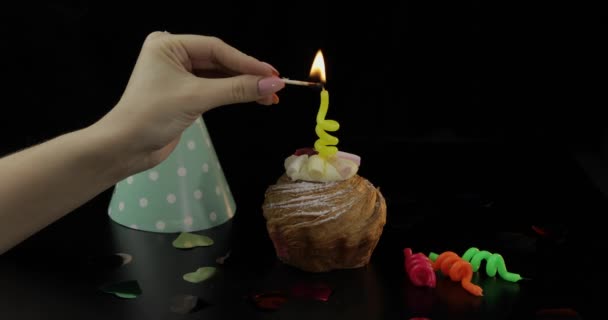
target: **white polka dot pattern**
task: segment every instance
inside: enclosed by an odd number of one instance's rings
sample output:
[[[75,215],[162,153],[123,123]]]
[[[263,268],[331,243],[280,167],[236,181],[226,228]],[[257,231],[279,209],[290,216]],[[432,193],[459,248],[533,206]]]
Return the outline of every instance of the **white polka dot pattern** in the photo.
[[[164,161],[152,168],[128,177],[116,184],[107,213],[111,219],[124,226],[134,229],[151,232],[169,233],[204,230],[224,223],[233,217],[236,207],[204,121],[198,119],[184,131],[175,149]]]

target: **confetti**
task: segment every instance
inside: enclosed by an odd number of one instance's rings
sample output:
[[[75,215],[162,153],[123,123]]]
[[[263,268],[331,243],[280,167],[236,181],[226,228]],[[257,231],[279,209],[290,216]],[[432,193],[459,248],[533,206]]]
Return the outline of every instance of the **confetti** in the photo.
[[[333,291],[329,286],[323,283],[299,283],[295,285],[287,292],[277,290],[263,293],[257,293],[250,297],[257,308],[267,311],[277,311],[283,304],[287,302],[289,298],[293,298],[308,299],[318,301],[327,302]]]
[[[183,275],[183,279],[186,281],[193,283],[199,283],[204,281],[212,277],[216,272],[216,268],[214,267],[200,267],[202,268],[198,268],[195,272],[191,272]]]
[[[170,310],[175,313],[181,314],[183,315],[196,312],[202,309],[208,305],[208,304],[203,301],[197,296],[189,295],[181,294],[183,295],[178,295],[171,298]]]
[[[202,235],[194,234],[192,233],[182,232],[172,243],[175,248],[182,249],[188,249],[196,247],[204,247],[213,245],[214,241],[210,238],[206,236]]]
[[[279,309],[287,300],[287,295],[282,292],[271,292],[267,293],[262,293],[254,295],[252,299],[255,305],[260,309],[266,311],[275,311]]]
[[[100,288],[101,291],[108,293],[113,294],[118,297],[126,299],[133,299],[137,297],[143,293],[137,281],[135,280],[129,280],[127,281],[123,281],[115,283],[105,285]]]
[[[326,302],[328,301],[330,296],[332,293],[332,289],[328,285],[321,283],[315,283],[311,284],[301,283],[302,284],[297,284],[291,288],[290,292],[293,297],[309,299]]]
[[[89,266],[101,269],[113,269],[118,268],[127,264],[131,262],[133,259],[131,255],[124,253],[115,253],[117,254],[112,254],[91,256],[87,257],[85,263]]]
[[[533,231],[537,233],[538,235],[543,236],[547,236],[547,232],[543,229],[539,227],[532,225],[531,227]]]
[[[226,260],[228,259],[230,255],[230,251],[228,251],[224,256],[220,257],[219,256],[216,260],[216,263],[221,264],[219,265],[225,264]]]
[[[122,259],[122,265],[126,265],[130,263],[133,259],[133,258],[130,254],[122,253],[117,253],[116,255],[121,257]]]

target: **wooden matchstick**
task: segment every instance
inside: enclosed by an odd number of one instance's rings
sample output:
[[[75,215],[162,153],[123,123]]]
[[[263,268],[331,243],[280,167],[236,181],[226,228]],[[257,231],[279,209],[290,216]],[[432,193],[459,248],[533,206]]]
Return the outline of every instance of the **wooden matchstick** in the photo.
[[[321,87],[323,86],[322,83],[318,82],[312,82],[296,80],[292,80],[287,78],[282,78],[285,84],[296,85],[300,86],[317,87]]]

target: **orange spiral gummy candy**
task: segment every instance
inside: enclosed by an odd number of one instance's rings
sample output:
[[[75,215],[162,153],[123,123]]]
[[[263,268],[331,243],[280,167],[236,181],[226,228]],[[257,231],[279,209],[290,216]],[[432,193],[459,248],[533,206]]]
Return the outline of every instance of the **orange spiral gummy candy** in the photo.
[[[449,251],[441,253],[433,263],[433,270],[440,270],[445,276],[449,276],[452,281],[460,281],[463,288],[475,296],[482,296],[482,288],[476,285],[471,282],[473,273],[471,264],[461,258],[456,253]]]

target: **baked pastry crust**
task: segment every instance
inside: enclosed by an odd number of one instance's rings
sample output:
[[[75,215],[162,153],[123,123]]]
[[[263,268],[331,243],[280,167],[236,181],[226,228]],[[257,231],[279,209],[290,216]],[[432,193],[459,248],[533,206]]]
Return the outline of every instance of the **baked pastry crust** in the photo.
[[[267,228],[279,259],[287,264],[308,272],[324,272],[336,269],[348,269],[361,267],[367,265],[382,233],[386,220],[386,202],[379,190],[363,177],[356,175],[346,180],[329,182],[293,181],[286,175],[282,175],[277,182],[266,189],[263,211]]]

